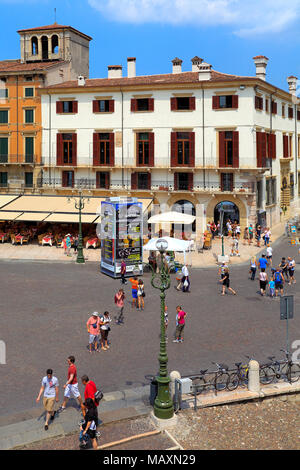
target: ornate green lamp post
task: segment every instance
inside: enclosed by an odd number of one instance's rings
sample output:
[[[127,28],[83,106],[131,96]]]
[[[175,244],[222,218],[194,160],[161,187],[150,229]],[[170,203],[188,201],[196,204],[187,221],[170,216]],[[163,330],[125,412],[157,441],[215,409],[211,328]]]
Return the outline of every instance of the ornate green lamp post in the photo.
[[[169,389],[170,377],[168,376],[167,367],[168,360],[166,348],[165,329],[165,323],[164,319],[165,309],[165,292],[170,286],[170,277],[163,260],[163,255],[167,249],[168,243],[164,238],[157,240],[156,245],[157,249],[160,251],[161,257],[161,265],[158,274],[154,273],[153,268],[151,283],[153,287],[160,290],[161,308],[161,319],[160,350],[158,358],[159,362],[159,374],[156,378],[158,386],[158,392],[154,404],[154,416],[161,419],[169,419],[173,417],[174,412],[173,403],[171,398]]]
[[[78,242],[77,255],[76,262],[81,264],[86,262],[85,261],[83,253],[82,232],[82,211],[85,206],[85,201],[89,202],[89,197],[83,196],[82,193],[82,189],[80,188],[78,192],[79,197],[73,196],[72,197],[72,198],[75,202],[75,207],[79,212],[79,231]],[[70,203],[70,198],[68,198],[68,199]]]

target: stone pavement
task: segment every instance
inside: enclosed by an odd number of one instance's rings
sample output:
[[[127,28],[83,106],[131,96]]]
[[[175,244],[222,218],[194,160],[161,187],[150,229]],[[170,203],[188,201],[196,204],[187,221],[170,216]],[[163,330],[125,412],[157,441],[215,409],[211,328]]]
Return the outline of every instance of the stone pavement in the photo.
[[[75,262],[77,256],[72,249],[71,252],[72,256],[68,257],[64,254],[64,250],[55,246],[39,246],[36,241],[28,245],[13,245],[9,243],[0,244],[0,259],[44,260],[51,261],[63,261],[69,263]],[[213,242],[211,250],[205,250],[201,254],[196,250],[186,254],[186,260],[188,264],[194,267],[200,267],[215,266],[217,262],[217,258],[222,252],[221,243],[221,239],[217,238]],[[243,244],[242,235],[239,244],[240,257],[230,257],[230,263],[235,264],[242,263],[249,260],[250,257],[257,254],[263,247],[263,240],[260,248],[254,243],[249,246]],[[100,262],[101,254],[100,249],[84,248],[84,257],[89,262]],[[284,223],[275,225],[272,229],[272,235],[271,239],[273,244],[284,232]],[[231,249],[232,239],[224,237],[224,249],[225,255],[230,255]],[[184,258],[183,254],[177,253],[175,258],[183,264]],[[144,261],[147,262],[149,253],[144,251]]]

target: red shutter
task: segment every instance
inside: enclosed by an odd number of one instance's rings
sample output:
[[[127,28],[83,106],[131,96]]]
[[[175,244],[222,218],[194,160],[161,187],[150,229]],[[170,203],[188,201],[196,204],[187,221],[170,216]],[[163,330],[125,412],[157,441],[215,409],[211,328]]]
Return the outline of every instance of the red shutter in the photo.
[[[109,136],[109,158],[110,166],[114,166],[115,162],[114,163],[115,155],[115,144],[114,133],[110,133]]]
[[[233,134],[233,166],[234,168],[238,168],[239,166],[239,132],[237,131],[233,131],[232,136]]]
[[[195,97],[190,97],[189,100],[189,109],[191,110],[195,110]]]
[[[97,100],[93,100],[93,113],[95,113],[100,112],[99,101]]]
[[[137,108],[137,99],[131,99],[131,112],[136,112]]]
[[[190,165],[188,166],[194,167],[195,165],[195,134],[194,132],[190,132],[189,134],[189,138],[190,154]]]
[[[289,107],[288,110],[288,117],[292,119],[293,117],[293,108]]]
[[[72,110],[73,108],[73,113],[78,113],[78,101],[73,101],[73,106]]]
[[[149,134],[149,167],[154,167],[154,133],[152,132],[150,133]]]
[[[109,100],[109,112],[113,113],[114,111],[114,100]]]
[[[257,163],[257,167],[260,168],[262,167],[262,155],[261,151],[262,149],[261,144],[262,138],[261,140],[262,134],[261,132],[256,132],[256,149]]]
[[[153,113],[154,109],[154,98],[149,98],[148,101],[148,111],[152,111]]]
[[[212,99],[212,109],[219,109],[220,107],[220,101],[219,96],[213,96]]]
[[[255,96],[255,109],[260,109],[260,101],[258,96]]]
[[[271,134],[270,137],[270,144],[271,142],[270,149],[270,158],[275,159],[276,159],[276,134]]]
[[[67,187],[68,179],[68,173],[67,171],[63,171],[62,174],[62,185],[63,187]]]
[[[283,138],[283,156],[284,158],[288,158],[288,136],[284,135]]]
[[[63,164],[63,135],[60,133],[58,133],[57,136],[57,157],[56,162],[57,160],[57,165],[59,166]]]
[[[225,131],[220,131],[219,134],[219,167],[225,167]]]
[[[174,173],[174,190],[177,191],[178,189],[178,173]]]
[[[171,167],[173,167],[177,166],[177,133],[175,132],[171,132]]]
[[[170,100],[171,111],[176,111],[177,109],[177,99],[176,97],[172,97]]]
[[[99,134],[95,133],[93,135],[93,165],[95,166],[100,165],[100,160],[99,143]]]
[[[100,188],[100,172],[96,172],[96,189]]]
[[[194,177],[193,173],[188,173],[188,189],[189,191],[193,191],[193,175]]]
[[[63,102],[61,101],[57,101],[56,104],[56,113],[63,113]]]
[[[237,95],[232,95],[232,108],[234,109],[238,109],[238,102],[239,96]]]
[[[148,190],[151,190],[151,174],[152,173],[148,172],[148,183],[147,181],[148,185]]]
[[[299,122],[300,118],[300,110],[297,110],[297,119]]]
[[[74,187],[74,171],[72,171],[72,187]]]
[[[272,102],[272,106],[271,104],[272,109],[272,113],[275,114],[277,114],[277,103],[273,101]]]
[[[72,165],[75,166],[77,165],[77,134],[75,133],[73,134],[72,135]]]
[[[132,190],[136,190],[137,188],[137,172],[136,174],[135,172],[131,174],[131,188]]]

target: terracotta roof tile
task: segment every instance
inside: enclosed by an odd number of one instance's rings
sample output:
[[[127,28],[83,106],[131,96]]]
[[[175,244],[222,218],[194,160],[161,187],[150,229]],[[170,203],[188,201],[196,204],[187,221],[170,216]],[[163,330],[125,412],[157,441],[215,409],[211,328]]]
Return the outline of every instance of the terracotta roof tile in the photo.
[[[9,60],[11,61],[3,60],[5,61],[0,61],[0,73],[8,72],[6,73],[16,72],[39,71],[46,70],[54,66],[55,65],[59,65],[65,63],[65,61],[57,61],[41,62],[23,63],[22,64],[20,60]]]
[[[60,25],[56,23],[53,24],[44,26],[40,26],[35,28],[31,28],[23,29],[16,31],[19,33],[30,32],[46,30],[52,30],[69,29],[77,33],[78,33],[89,40],[91,40],[93,39],[89,36],[70,26],[66,25]]]

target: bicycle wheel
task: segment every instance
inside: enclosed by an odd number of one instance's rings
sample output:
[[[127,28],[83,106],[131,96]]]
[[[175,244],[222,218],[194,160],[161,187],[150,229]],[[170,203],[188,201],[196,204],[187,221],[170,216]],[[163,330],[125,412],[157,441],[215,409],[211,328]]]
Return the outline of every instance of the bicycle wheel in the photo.
[[[214,386],[216,391],[221,391],[226,389],[229,381],[229,374],[227,373],[221,373],[216,375],[215,380]]]
[[[275,378],[276,374],[274,369],[272,367],[268,366],[266,367],[261,367],[259,373],[259,375],[260,383],[264,385],[265,384],[269,384],[273,382]]]
[[[299,364],[293,363],[289,362],[291,363],[284,364],[281,369],[281,375],[285,377],[290,383],[293,383],[299,380],[300,376],[300,368]]]
[[[229,379],[227,384],[227,388],[229,391],[233,391],[234,390],[238,387],[240,380],[239,374],[236,372],[229,374]]]

